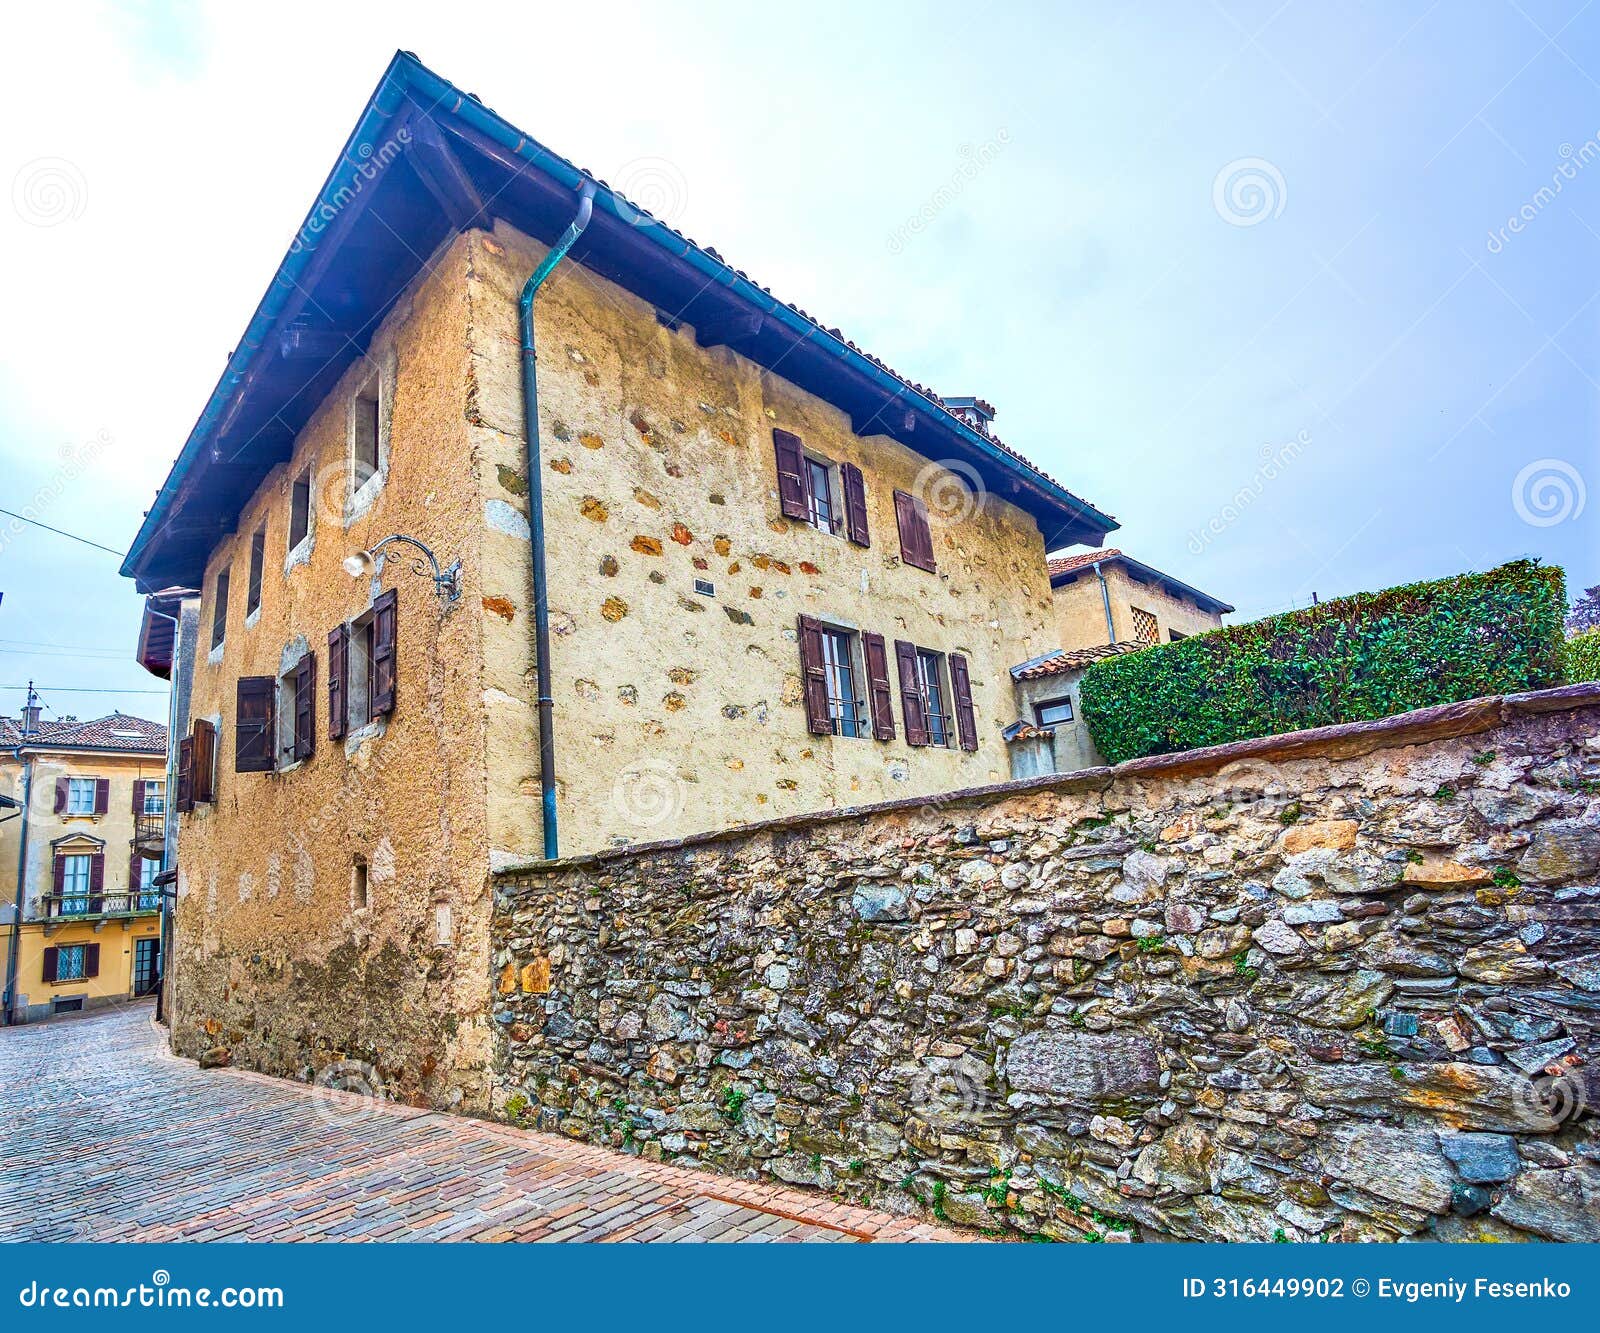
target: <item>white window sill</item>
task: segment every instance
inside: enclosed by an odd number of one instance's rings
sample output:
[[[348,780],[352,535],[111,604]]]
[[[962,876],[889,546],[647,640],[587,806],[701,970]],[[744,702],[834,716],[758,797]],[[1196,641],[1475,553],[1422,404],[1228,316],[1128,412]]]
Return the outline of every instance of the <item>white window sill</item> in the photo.
[[[311,531],[289,550],[285,558],[283,570],[286,577],[295,566],[309,564],[310,559],[315,540],[315,532]]]
[[[220,665],[223,659],[225,647],[225,641],[211,648],[208,653],[207,661],[209,666],[216,666]]]
[[[254,610],[250,611],[245,617],[243,621],[243,625],[245,629],[253,629],[260,620],[261,609],[258,605]]]
[[[387,473],[380,467],[361,487],[348,497],[344,509],[342,524],[347,528],[355,521],[365,515],[384,488]]]

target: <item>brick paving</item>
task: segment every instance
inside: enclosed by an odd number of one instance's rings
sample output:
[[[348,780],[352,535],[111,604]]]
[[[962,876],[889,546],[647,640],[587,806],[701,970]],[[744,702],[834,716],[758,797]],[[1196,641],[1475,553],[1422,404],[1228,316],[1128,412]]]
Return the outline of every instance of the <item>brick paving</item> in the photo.
[[[0,1122],[6,1125],[7,1149],[0,1167],[0,1241],[187,1240],[836,1242],[968,1239],[921,1222],[841,1204],[826,1196],[656,1163],[553,1136],[321,1090],[241,1071],[205,1071],[170,1054],[146,1004],[0,1031]]]

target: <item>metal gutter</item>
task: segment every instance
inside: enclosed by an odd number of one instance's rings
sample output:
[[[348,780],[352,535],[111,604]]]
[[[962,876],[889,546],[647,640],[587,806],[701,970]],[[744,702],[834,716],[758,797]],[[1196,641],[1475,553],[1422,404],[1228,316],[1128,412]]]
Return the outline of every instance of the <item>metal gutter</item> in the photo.
[[[1101,561],[1095,561],[1091,567],[1098,579],[1102,595],[1107,633],[1107,645],[1116,643],[1116,637],[1107,581],[1102,569]]]

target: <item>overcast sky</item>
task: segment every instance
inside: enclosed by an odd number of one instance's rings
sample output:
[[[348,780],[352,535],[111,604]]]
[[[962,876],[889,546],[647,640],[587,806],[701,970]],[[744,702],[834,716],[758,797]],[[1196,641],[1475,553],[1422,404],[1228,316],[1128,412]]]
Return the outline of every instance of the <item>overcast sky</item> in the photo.
[[[7,9],[0,57],[9,101],[0,129],[0,301],[0,504],[123,551],[393,49],[410,49],[447,78],[910,376],[944,393],[986,396],[1004,439],[1124,525],[1110,541],[1239,607],[1238,620],[1306,601],[1535,556],[1566,566],[1572,590],[1600,582],[1600,356],[1600,6],[1511,0],[889,6],[615,5],[308,5],[40,5]],[[140,603],[114,556],[0,517],[0,711],[15,713],[31,676],[56,716],[122,710],[165,718],[160,694],[72,692],[157,688],[131,661]]]

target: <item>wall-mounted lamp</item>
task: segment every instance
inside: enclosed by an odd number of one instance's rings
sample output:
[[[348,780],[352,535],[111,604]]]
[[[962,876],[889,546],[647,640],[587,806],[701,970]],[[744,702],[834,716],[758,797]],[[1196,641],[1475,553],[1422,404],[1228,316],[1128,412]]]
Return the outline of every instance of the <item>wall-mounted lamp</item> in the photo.
[[[421,553],[420,557],[413,559],[411,569],[414,574],[431,578],[441,602],[446,607],[458,599],[460,592],[460,561],[443,570],[431,549],[416,539],[400,534],[393,534],[376,543],[369,549],[356,552],[346,557],[342,562],[344,570],[353,578],[369,577],[377,571],[376,557],[386,547],[393,543],[401,543],[411,546]]]

